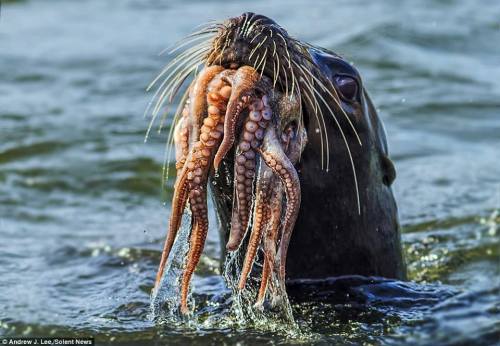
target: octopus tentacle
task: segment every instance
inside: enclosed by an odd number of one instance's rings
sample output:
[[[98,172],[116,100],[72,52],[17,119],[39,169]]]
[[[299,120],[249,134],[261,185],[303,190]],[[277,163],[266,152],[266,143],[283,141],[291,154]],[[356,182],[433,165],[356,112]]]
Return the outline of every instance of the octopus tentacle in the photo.
[[[181,297],[180,308],[182,314],[186,314],[189,312],[187,304],[187,298],[189,290],[190,281],[201,256],[204,246],[208,231],[208,217],[206,201],[206,193],[205,189],[199,187],[190,191],[190,203],[193,214],[193,227],[190,238],[189,245],[189,249],[181,283]]]
[[[284,282],[285,278],[286,255],[291,234],[299,211],[301,195],[299,178],[294,166],[284,152],[277,137],[274,127],[270,127],[266,132],[262,146],[259,150],[262,157],[266,163],[280,179],[284,187],[287,201],[287,206],[283,221],[282,235],[280,243],[280,264],[279,273],[281,281]]]
[[[198,139],[199,135],[199,130],[206,115],[207,109],[207,91],[209,83],[213,80],[215,76],[224,70],[223,66],[214,65],[204,69],[197,78],[191,89],[190,94],[191,103],[190,107],[191,125],[191,137],[194,139]],[[222,84],[222,81],[218,82]]]
[[[276,250],[276,246],[279,233],[279,229],[281,218],[284,194],[282,185],[280,183],[276,184],[272,182],[273,189],[270,200],[270,222],[265,235],[263,244],[264,254],[264,263],[261,278],[261,282],[255,307],[261,307],[265,298],[268,284],[272,284],[269,280],[275,265]],[[292,163],[295,164],[299,159],[307,139],[305,129],[301,128],[297,137],[295,131],[294,126],[287,126],[282,133],[282,145],[284,150]]]
[[[182,116],[176,126],[174,130],[175,158],[176,156],[176,169],[178,174],[182,171],[189,151],[189,126],[190,128],[189,108],[190,100],[188,99],[185,104],[182,112]]]
[[[210,167],[209,163],[212,159],[222,139],[225,107],[225,97],[218,92],[225,86],[220,76],[212,81],[209,86],[207,95],[208,115],[203,121],[200,131],[199,141],[193,145],[191,160],[186,165],[188,172],[187,176],[189,188],[190,207],[193,215],[193,226],[190,242],[189,250],[181,284],[181,313],[185,314],[188,313],[187,298],[191,278],[198,263],[203,249],[208,230],[208,221],[206,188]]]
[[[283,192],[281,184],[274,184],[274,175],[271,183],[273,190],[271,194],[270,209],[269,213],[270,215],[270,222],[265,234],[263,247],[264,249],[264,264],[262,272],[262,277],[256,304],[258,306],[262,305],[265,298],[270,277],[275,265],[276,249],[276,245],[279,233],[279,229],[281,218],[283,198]]]
[[[255,176],[256,156],[255,149],[261,145],[264,135],[263,126],[267,126],[267,124],[271,118],[271,111],[269,107],[265,107],[261,99],[255,99],[249,106],[249,114],[243,127],[243,131],[236,152],[234,180],[234,193],[235,207],[232,214],[230,236],[225,248],[229,251],[233,251],[237,249],[241,242],[247,229],[252,207],[252,189]]]
[[[216,103],[214,97],[221,88],[228,86],[222,82],[222,77],[214,79],[213,83],[206,83],[206,79],[212,75],[202,74],[199,77],[202,84],[207,85],[201,89],[206,93],[209,88],[209,93],[202,96],[207,99],[206,103],[208,115],[202,122],[200,140],[195,143],[186,158],[175,184],[171,215],[169,223],[169,228],[166,241],[165,242],[155,283],[156,289],[163,274],[166,263],[176,237],[187,201],[189,191],[198,186],[206,185],[208,173],[210,168],[209,163],[222,138],[225,106],[224,100],[227,99],[221,94]],[[196,110],[196,106],[191,105],[189,115],[193,116],[193,111],[199,112],[195,116],[201,116],[201,111]],[[191,132],[190,136],[193,136],[193,128],[198,128],[191,118]],[[193,97],[195,96],[197,88],[198,80],[193,88]],[[179,143],[185,145],[185,141],[179,141]],[[212,69],[212,72],[219,70],[219,69]],[[201,102],[197,100],[198,104]]]
[[[273,181],[274,176],[272,170],[268,167],[260,159],[259,171],[257,179],[257,185],[252,229],[244,261],[239,283],[238,287],[240,290],[244,288],[246,283],[247,278],[252,268],[256,254],[258,246],[260,243],[262,235],[267,225],[268,218],[270,213],[270,209],[268,203],[271,197],[272,188],[271,184]]]
[[[232,82],[233,88],[228,104],[226,114],[226,120],[224,126],[224,137],[220,146],[216,154],[213,162],[215,170],[217,170],[222,160],[233,145],[235,140],[235,128],[237,123],[240,118],[241,111],[247,106],[250,100],[250,96],[254,94],[256,87],[256,85],[260,78],[260,74],[252,67],[248,66],[243,66],[237,70],[231,81]]]
[[[187,202],[188,188],[186,183],[187,175],[185,167],[179,175],[175,184],[172,205],[171,214],[167,236],[162,253],[158,271],[155,282],[155,289],[157,288],[162,277],[167,260],[176,237],[178,229],[179,228],[182,215]]]

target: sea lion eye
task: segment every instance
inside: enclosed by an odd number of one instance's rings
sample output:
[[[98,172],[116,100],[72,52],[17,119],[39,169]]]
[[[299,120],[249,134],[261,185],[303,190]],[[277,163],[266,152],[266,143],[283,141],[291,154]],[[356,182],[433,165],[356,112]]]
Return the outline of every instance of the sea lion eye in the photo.
[[[358,91],[358,85],[357,81],[353,78],[349,76],[343,75],[338,75],[334,77],[334,82],[340,92],[341,96],[345,99],[349,101],[351,101],[355,99],[357,95]]]

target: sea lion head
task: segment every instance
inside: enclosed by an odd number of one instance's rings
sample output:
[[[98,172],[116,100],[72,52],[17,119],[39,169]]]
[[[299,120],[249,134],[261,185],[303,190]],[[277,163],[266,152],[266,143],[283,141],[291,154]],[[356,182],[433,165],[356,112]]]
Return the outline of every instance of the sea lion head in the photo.
[[[271,81],[274,89],[282,95],[289,96],[300,102],[300,108],[291,117],[290,112],[281,111],[282,114],[288,114],[288,122],[305,127],[310,145],[315,147],[315,160],[320,169],[328,171],[342,160],[351,168],[345,172],[351,188],[350,195],[355,198],[355,211],[358,215],[361,211],[360,189],[357,177],[356,159],[366,153],[378,152],[384,171],[380,177],[386,185],[390,185],[395,177],[394,169],[385,158],[387,150],[384,129],[369,99],[360,74],[354,66],[337,54],[324,48],[320,48],[291,37],[286,30],[273,20],[263,15],[247,12],[240,16],[229,19],[212,27],[216,31],[204,59],[208,65],[218,64],[228,68],[235,68],[245,65],[252,66]],[[291,108],[283,97],[282,108]]]
[[[389,158],[385,130],[365,87],[360,73],[353,64],[334,52],[299,40],[290,36],[284,28],[266,16],[248,12],[218,24],[215,35],[210,43],[206,56],[206,64],[220,64],[228,68],[246,65],[252,66],[272,81],[273,88],[282,95],[290,95],[300,103],[300,111],[280,113],[289,115],[287,121],[305,129],[307,142],[296,165],[302,187],[302,204],[290,245],[287,272],[290,278],[321,277],[343,274],[358,274],[405,278],[405,268],[400,242],[400,231],[396,204],[391,187],[396,175],[394,165]],[[230,199],[224,200],[223,184],[218,184],[215,190],[215,201],[219,211],[231,207]],[[286,97],[281,108],[286,109]],[[224,213],[219,213],[224,222]]]

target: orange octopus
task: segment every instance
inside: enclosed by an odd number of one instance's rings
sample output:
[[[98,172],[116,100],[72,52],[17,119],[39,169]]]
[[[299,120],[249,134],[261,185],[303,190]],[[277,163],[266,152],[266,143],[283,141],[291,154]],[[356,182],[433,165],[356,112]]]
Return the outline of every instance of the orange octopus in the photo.
[[[183,315],[189,313],[187,301],[191,279],[202,253],[209,228],[207,204],[207,191],[208,179],[217,169],[228,153],[235,145],[233,206],[229,239],[226,247],[229,252],[238,249],[248,229],[250,234],[238,288],[244,289],[260,244],[264,251],[264,263],[257,303],[261,305],[265,298],[271,273],[276,270],[279,279],[284,283],[286,254],[290,238],[300,206],[300,183],[294,165],[298,160],[305,142],[305,132],[296,133],[295,129],[281,128],[278,100],[285,98],[273,90],[269,79],[248,65],[234,69],[226,69],[221,66],[206,67],[195,79],[189,88],[189,98],[184,107],[181,118],[174,129],[177,174],[168,231],[155,284],[157,289],[179,228],[182,216],[188,204],[192,215],[190,240],[180,286],[180,310]],[[279,266],[274,265],[279,257]],[[276,249],[279,242],[279,256]]]

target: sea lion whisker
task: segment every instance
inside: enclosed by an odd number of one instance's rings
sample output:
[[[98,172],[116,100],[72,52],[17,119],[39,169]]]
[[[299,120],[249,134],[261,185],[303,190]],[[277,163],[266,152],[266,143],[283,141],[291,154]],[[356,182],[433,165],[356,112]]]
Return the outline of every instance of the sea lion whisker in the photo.
[[[295,81],[296,90],[299,107],[299,117],[298,132],[300,133],[304,125],[303,117],[303,113],[302,102],[301,103],[302,98],[302,94],[299,80],[301,76],[301,72],[299,69],[297,72],[297,78]]]
[[[190,39],[186,38],[183,39],[179,42],[175,44],[175,46],[167,53],[170,55],[176,52],[184,47],[189,45],[200,40],[204,40],[206,41],[208,37],[210,37],[214,36],[214,32],[204,32],[206,33],[201,33],[189,38]]]
[[[340,108],[344,116],[347,120],[355,135],[360,146],[362,146],[362,142],[358,133],[358,132],[354,126],[353,122],[351,120],[339,103],[336,104],[340,107]],[[331,89],[334,91],[336,98],[332,95],[330,96],[335,100],[339,100],[340,98],[335,87],[332,85],[331,84]]]
[[[323,114],[321,108],[318,103],[314,96],[313,87],[311,86],[309,80],[303,84],[307,90],[304,95],[308,100],[310,105],[313,109],[313,113],[320,127],[320,132],[319,130],[320,135],[321,167],[323,169],[325,169],[325,165],[324,158],[325,157],[324,132],[326,131],[323,127],[320,118]]]
[[[194,34],[198,31],[197,28],[200,31],[206,29],[219,29],[224,26],[224,23],[220,20],[209,20],[209,21],[202,23],[192,28],[193,32],[188,35],[189,36],[193,35]]]
[[[357,131],[353,124],[351,120],[340,105],[340,99],[335,89],[332,84],[331,86],[334,91],[336,95],[335,97],[328,88],[316,77],[308,70],[306,68],[306,70],[311,76],[318,84],[333,100],[337,105],[341,109],[342,113],[348,122],[354,133],[361,147],[362,143]]]
[[[294,70],[291,65],[290,58],[289,56],[288,58],[289,68],[290,68],[292,79],[292,84],[291,93],[293,96],[294,92],[295,84],[296,83],[295,79],[295,75]]]
[[[255,49],[258,49],[267,41],[268,37],[269,36],[264,36],[263,40],[261,41],[260,42],[256,47]]]
[[[262,64],[262,73],[260,74],[261,78],[264,71],[265,63],[266,60],[267,62],[267,49],[266,47],[264,54],[263,54],[261,59],[259,63],[256,68],[257,72],[261,66]]]
[[[245,19],[242,25],[243,31],[243,37],[245,37],[245,26],[247,25],[250,15],[249,17],[248,13],[245,13]]]
[[[260,56],[260,54],[258,54],[255,59],[255,61],[252,65],[252,67],[256,69],[257,61],[259,60]]]
[[[265,58],[263,63],[262,66],[260,74],[260,78],[262,78],[263,75],[265,70],[265,67],[267,63],[267,57],[264,53],[264,56]],[[260,69],[260,64],[259,67]],[[266,49],[267,51],[267,48]]]
[[[213,36],[216,32],[217,31],[212,31],[208,32],[202,32],[194,33],[184,37],[178,41],[173,44],[168,46],[159,52],[158,55],[161,56],[167,52],[168,51],[167,55],[170,55],[176,51],[192,42],[194,42],[202,38],[206,39],[205,35],[209,36]]]
[[[164,105],[165,97],[169,89],[167,86],[166,88],[164,88],[158,99],[156,103],[156,105],[152,113],[152,118],[148,127],[148,129],[146,133],[146,141],[149,136],[149,134],[154,123],[157,117],[162,106]],[[166,114],[167,110],[165,110]]]
[[[212,43],[212,47],[218,47],[220,43],[220,41],[224,38],[221,36],[214,38]],[[218,53],[218,50],[212,48],[212,52],[209,54],[208,55],[205,60],[207,62],[211,61],[211,59],[213,55]],[[215,58],[214,60],[216,60]]]
[[[284,73],[283,74],[285,78],[285,94],[288,98],[289,93],[288,84],[288,75],[286,70],[283,64],[281,66]]]
[[[160,91],[163,87],[163,90],[161,94],[153,111],[153,114],[157,113],[163,102],[160,102],[168,91],[168,90],[172,83],[178,75],[179,69],[183,70],[187,66],[197,66],[201,63],[197,61],[204,55],[203,50],[197,54],[189,58],[178,64],[174,70],[172,70],[162,83],[159,88]]]
[[[289,68],[291,68],[291,62],[290,64],[291,59],[290,54],[288,49],[288,45],[286,40],[282,34],[278,32],[277,35],[282,39],[286,53],[287,53],[289,64]]]
[[[155,108],[152,113],[152,118],[149,124],[145,137],[146,142],[148,138],[153,125],[165,100],[165,98],[169,90],[169,85],[167,85],[163,90],[158,99]],[[190,72],[186,74],[185,79],[189,74],[193,71],[188,71]],[[165,110],[165,115],[167,112],[167,110]],[[171,80],[171,82],[169,84],[173,82]]]
[[[250,61],[252,57],[258,49],[259,47],[260,49],[260,45],[259,44],[255,46],[252,50],[248,58]],[[254,39],[259,36],[261,35],[259,34],[255,36]],[[262,41],[261,42],[262,44]]]
[[[273,59],[273,89],[275,89],[276,84],[278,77],[278,75],[276,69],[276,60],[273,56],[272,61]]]
[[[325,169],[324,157],[326,156],[328,161],[329,148],[328,150],[329,142],[327,136],[327,132],[325,123],[323,117],[323,113],[321,108],[314,94],[314,87],[312,81],[307,78],[307,76],[303,75],[304,83],[307,92],[311,92],[309,96],[306,91],[304,95],[308,98],[310,105],[314,108],[313,112],[317,120],[320,127],[321,154],[322,169]],[[326,145],[327,149],[325,151],[323,141],[323,136],[326,136]],[[302,67],[299,66],[299,69],[302,70]]]
[[[325,149],[324,151],[326,159],[326,168],[322,165],[322,169],[326,169],[327,172],[329,171],[329,152],[330,150],[329,145],[328,132],[326,128],[326,124],[322,110],[318,102],[317,104],[317,112],[319,112],[319,125],[322,126],[321,132],[322,131],[323,131],[325,135]],[[317,98],[313,94],[318,92],[314,86],[313,80],[311,80],[309,84],[309,85],[311,89],[313,99],[317,102]],[[307,70],[306,68],[296,64],[302,71]],[[335,117],[334,113],[333,115],[332,113],[333,117]]]
[[[203,64],[203,58],[198,61],[193,63],[191,67],[184,67],[182,71],[180,71],[173,81],[173,83],[170,88],[171,88],[169,92],[166,96],[169,96],[169,102],[173,102],[173,100],[177,92],[179,87],[183,84],[184,80],[194,71],[194,72],[196,76],[196,72],[201,64]]]
[[[177,56],[163,68],[161,72],[155,77],[151,83],[147,86],[146,91],[149,91],[155,85],[158,80],[162,78],[170,69],[175,67],[179,61],[183,61],[180,63],[185,63],[184,58],[185,58],[192,54],[197,52],[201,47],[195,46],[193,46],[187,50]],[[207,49],[209,49],[209,45],[207,43]]]
[[[291,68],[291,64],[290,60],[291,60],[287,45],[284,37],[279,33],[276,34],[283,40],[284,44],[284,48],[286,52],[288,57],[288,62],[290,70]],[[283,66],[284,75],[285,79],[285,87],[286,91],[285,94],[288,98],[289,95],[288,78],[287,72]],[[281,59],[278,59],[278,63],[279,61]],[[293,74],[293,71],[292,72]]]
[[[173,142],[173,135],[175,126],[179,119],[183,108],[189,96],[190,95],[187,89],[181,98],[176,111],[172,120],[172,124],[170,128],[166,143],[166,148],[163,162],[162,171],[162,180],[165,185],[168,180],[169,174],[169,167],[167,164],[170,160],[171,151]],[[168,147],[168,152],[166,151]]]
[[[193,31],[185,37],[191,37],[200,33],[207,32],[216,32],[221,29],[225,28],[224,24],[222,21],[218,20],[211,20],[196,26],[192,29]]]
[[[146,142],[154,122],[156,119],[158,113],[157,109],[161,108],[162,102],[163,97],[161,96],[169,89],[165,89],[164,86],[168,83],[169,79],[167,76],[162,82],[155,92],[152,98],[145,111],[144,115],[146,115],[155,99],[157,98],[158,94],[160,94],[159,98],[157,99],[155,107],[152,113],[152,118],[147,129],[144,142],[145,141]]]
[[[251,32],[256,25],[264,19],[262,18],[260,18],[256,20],[248,27],[247,32],[247,34]]]
[[[172,104],[179,90],[182,86],[187,78],[192,74],[193,74],[194,78],[196,78],[199,66],[200,65],[196,65],[192,70],[186,72],[182,78],[181,78],[177,81],[175,86],[173,86],[171,91],[169,93],[170,95],[171,96],[167,95],[165,96],[169,96],[169,104]]]
[[[174,55],[174,59],[173,59],[163,68],[165,69],[160,72],[160,74],[164,74],[166,69],[167,71],[171,68],[181,61],[182,61],[198,51],[199,50],[205,48],[209,49],[211,46],[211,41],[209,40],[204,40],[184,49],[183,51],[176,55]],[[155,80],[156,80],[162,76],[160,75],[158,76],[157,76]],[[154,81],[149,84],[151,85],[154,84]],[[174,54],[170,54],[168,55],[172,55]]]
[[[356,193],[357,202],[358,208],[358,213],[360,216],[361,212],[359,189],[357,178],[356,170],[353,158],[347,139],[341,126],[330,107],[326,101],[321,95],[321,93],[316,90],[315,91],[316,93],[323,103],[328,109],[333,116],[333,118],[340,132],[347,149],[353,173],[354,182]]]
[[[223,55],[225,51],[226,47],[227,48],[229,41],[226,37],[224,44],[224,45],[221,52],[219,62],[221,65],[222,61]]]
[[[164,96],[166,97],[170,95],[168,103],[168,104],[172,104],[173,103],[173,99],[184,82],[189,76],[193,71],[192,70],[188,73],[184,74],[183,78],[176,82],[176,85],[172,87],[171,91]],[[162,117],[161,117],[159,126],[158,133],[160,133],[163,127],[163,125],[168,115],[168,105],[167,107],[163,113]],[[172,123],[174,123],[175,117],[182,109],[180,110],[178,109],[174,115],[174,118]],[[194,69],[194,75],[196,79],[196,77],[198,66]],[[183,97],[181,98],[184,98],[184,94]],[[180,105],[179,103],[178,108]]]
[[[195,77],[199,65],[193,65],[191,69],[186,71],[179,80],[175,82],[171,87],[165,88],[165,91],[158,102],[162,104],[167,103],[167,107],[163,113],[162,119],[161,119],[159,127],[159,132],[161,132],[162,126],[165,119],[168,114],[168,105],[172,103],[175,96],[178,90],[182,85],[186,79],[194,72]],[[154,114],[155,118],[159,112],[159,108]],[[168,96],[169,98],[168,102],[165,102],[165,100]]]
[[[165,79],[166,80],[170,80],[172,77],[174,81],[176,78],[182,71],[190,66],[198,65],[202,63],[204,57],[209,49],[208,47],[196,51],[192,53],[190,57],[185,59],[183,62],[177,64],[176,66]]]
[[[274,88],[276,84],[276,83],[278,80],[278,78],[280,74],[280,60],[279,56],[274,60],[276,60],[277,66],[276,82],[274,84]]]

